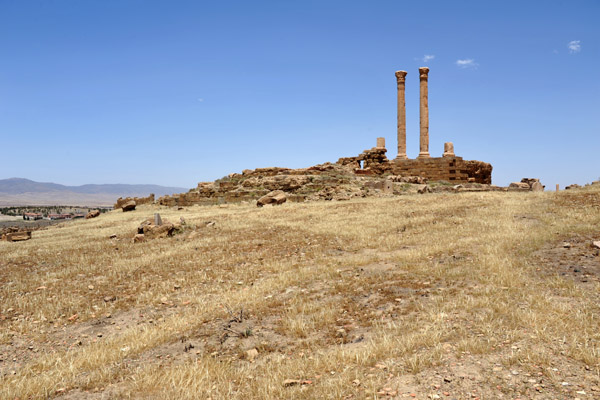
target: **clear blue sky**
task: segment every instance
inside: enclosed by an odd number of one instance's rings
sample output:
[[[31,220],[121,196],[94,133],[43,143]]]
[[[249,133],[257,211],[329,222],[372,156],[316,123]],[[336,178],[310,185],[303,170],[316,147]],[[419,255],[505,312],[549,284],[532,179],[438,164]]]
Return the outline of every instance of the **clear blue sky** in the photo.
[[[88,183],[151,183],[187,187],[249,168],[276,166],[299,168],[350,156],[374,146],[378,135],[386,138],[389,158],[396,157],[396,70],[408,70],[406,87],[408,156],[418,155],[418,66],[429,66],[430,153],[440,157],[445,141],[453,141],[458,156],[493,163],[493,182],[502,186],[525,177],[538,177],[548,186],[590,182],[600,177],[600,1],[284,1],[0,0],[0,178],[19,177],[74,185]]]

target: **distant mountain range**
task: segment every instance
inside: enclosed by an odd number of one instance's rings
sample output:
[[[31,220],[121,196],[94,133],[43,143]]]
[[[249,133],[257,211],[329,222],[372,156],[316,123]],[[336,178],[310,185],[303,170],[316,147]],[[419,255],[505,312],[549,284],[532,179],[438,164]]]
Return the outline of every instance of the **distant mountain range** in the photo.
[[[53,183],[36,182],[28,179],[18,178],[0,179],[0,206],[41,205],[70,205],[91,206],[112,205],[118,197],[136,196],[141,197],[154,193],[157,198],[164,195],[185,192],[189,189],[177,187],[167,187],[156,185],[132,184],[89,184],[78,186],[69,186]]]

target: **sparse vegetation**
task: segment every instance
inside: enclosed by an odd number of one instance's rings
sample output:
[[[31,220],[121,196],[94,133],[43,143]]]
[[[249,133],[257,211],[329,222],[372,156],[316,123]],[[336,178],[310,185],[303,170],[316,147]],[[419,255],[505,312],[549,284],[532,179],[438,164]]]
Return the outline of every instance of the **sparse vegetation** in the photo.
[[[0,398],[49,398],[69,393],[69,398],[260,399],[272,398],[331,399],[401,398],[415,394],[417,398],[568,398],[600,395],[600,284],[600,257],[590,241],[600,239],[600,190],[598,186],[557,193],[469,193],[358,199],[345,202],[292,203],[259,209],[249,204],[172,208],[143,205],[132,213],[111,212],[92,220],[79,220],[35,232],[32,241],[0,244]],[[139,223],[157,212],[173,222],[184,216],[188,229],[173,237],[133,244],[131,240]],[[585,256],[587,270],[576,273],[560,260],[578,260]]]

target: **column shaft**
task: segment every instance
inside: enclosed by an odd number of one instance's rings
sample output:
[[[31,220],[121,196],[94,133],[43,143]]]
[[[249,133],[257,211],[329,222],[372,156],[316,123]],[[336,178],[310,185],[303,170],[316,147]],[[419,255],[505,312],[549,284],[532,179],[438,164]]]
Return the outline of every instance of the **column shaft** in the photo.
[[[406,146],[406,118],[405,95],[405,78],[408,72],[404,71],[398,71],[395,73],[397,80],[397,128],[398,150],[397,159],[407,159]]]
[[[429,149],[429,124],[428,101],[428,76],[429,68],[425,67],[419,68],[420,80],[420,152],[418,158],[430,158]]]

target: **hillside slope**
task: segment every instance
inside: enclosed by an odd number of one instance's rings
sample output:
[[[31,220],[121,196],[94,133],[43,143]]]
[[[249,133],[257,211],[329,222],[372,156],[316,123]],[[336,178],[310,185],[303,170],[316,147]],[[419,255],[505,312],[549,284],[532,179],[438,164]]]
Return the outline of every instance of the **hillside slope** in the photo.
[[[436,193],[401,197],[353,199],[343,202],[286,203],[280,206],[259,208],[248,204],[180,208],[144,205],[129,213],[113,211],[91,220],[79,220],[34,232],[32,240],[16,243],[0,242],[0,369],[0,398],[99,399],[103,398],[226,399],[505,398],[592,398],[600,393],[600,332],[597,325],[600,312],[600,251],[591,244],[600,239],[600,187],[596,186],[560,192]],[[178,235],[136,243],[132,241],[138,225],[159,211],[164,221],[187,222]]]

